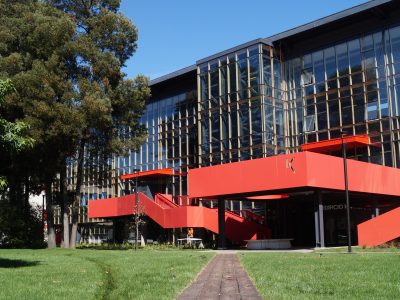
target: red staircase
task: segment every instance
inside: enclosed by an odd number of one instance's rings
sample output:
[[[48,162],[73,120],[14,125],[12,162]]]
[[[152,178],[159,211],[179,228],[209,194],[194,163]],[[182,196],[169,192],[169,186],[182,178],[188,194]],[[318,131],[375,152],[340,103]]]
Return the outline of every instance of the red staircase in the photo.
[[[246,219],[253,221],[260,224],[265,224],[265,217],[259,214],[253,212],[252,210],[248,209],[243,209],[245,210],[241,210],[242,216]]]
[[[164,194],[156,194],[155,197],[155,202],[163,208],[175,208],[179,206],[173,202],[172,199],[172,195]]]
[[[380,245],[384,243],[389,242],[400,237],[400,207],[399,207],[360,224],[357,226],[358,232],[358,242],[359,246],[366,246],[371,247]]]
[[[172,202],[172,195],[156,194],[154,201],[142,193],[139,193],[139,212],[143,212],[157,223],[164,228],[184,228],[189,227],[204,228],[218,234],[218,214],[217,209],[197,206],[180,206]],[[267,227],[241,217],[238,215],[226,210],[225,214],[226,230],[226,235],[229,240],[237,242],[242,242],[246,240],[267,238],[270,237],[270,231]],[[88,212],[90,218],[103,218],[130,215],[135,214],[135,194],[115,198],[111,198],[103,200],[90,200]]]

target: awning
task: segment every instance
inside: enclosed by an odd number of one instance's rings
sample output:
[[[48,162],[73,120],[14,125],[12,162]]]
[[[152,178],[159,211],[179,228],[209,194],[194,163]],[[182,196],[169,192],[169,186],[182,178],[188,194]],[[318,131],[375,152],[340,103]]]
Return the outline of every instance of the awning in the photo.
[[[340,151],[342,146],[342,140],[346,144],[346,148],[349,149],[364,147],[371,145],[370,138],[367,134],[363,135],[343,136],[343,138],[337,138],[315,142],[303,144],[301,146],[301,150],[304,151],[323,153],[334,151]]]
[[[182,175],[180,176],[185,176],[185,174],[177,172],[177,171],[172,168],[163,168],[165,169],[160,169],[145,171],[143,171],[135,173],[121,175],[121,180],[133,179],[134,178],[147,178],[145,179],[157,178],[173,176],[177,176]]]

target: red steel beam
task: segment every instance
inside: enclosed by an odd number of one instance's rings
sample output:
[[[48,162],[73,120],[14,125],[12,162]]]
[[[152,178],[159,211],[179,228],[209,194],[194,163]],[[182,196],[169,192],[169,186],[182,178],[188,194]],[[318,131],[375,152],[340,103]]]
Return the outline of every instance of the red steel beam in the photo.
[[[300,145],[302,151],[309,151],[321,153],[324,153],[332,151],[340,151],[342,146],[342,138],[335,138],[333,139],[320,141],[318,142],[313,142]],[[371,145],[370,138],[367,134],[363,135],[343,136],[343,141],[346,145],[347,149],[357,148],[364,147]]]

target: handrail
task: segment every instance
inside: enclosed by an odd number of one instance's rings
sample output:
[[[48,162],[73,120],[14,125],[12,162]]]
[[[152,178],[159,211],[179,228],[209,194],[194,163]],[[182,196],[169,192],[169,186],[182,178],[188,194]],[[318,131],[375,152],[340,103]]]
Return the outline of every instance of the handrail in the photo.
[[[178,207],[178,205],[170,200],[166,195],[158,193],[155,196],[155,202],[161,206],[162,207],[167,208],[164,206],[167,206],[169,208],[173,208]]]

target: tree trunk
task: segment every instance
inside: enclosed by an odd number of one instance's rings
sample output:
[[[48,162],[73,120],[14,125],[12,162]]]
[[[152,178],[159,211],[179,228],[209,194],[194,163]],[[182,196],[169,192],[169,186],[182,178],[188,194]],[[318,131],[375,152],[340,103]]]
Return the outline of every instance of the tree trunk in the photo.
[[[60,190],[62,197],[63,201],[62,205],[63,225],[63,246],[64,248],[68,248],[70,247],[70,243],[69,238],[70,240],[69,219],[69,207],[67,191],[66,165],[66,163],[65,158],[62,164],[60,176]]]
[[[71,248],[75,249],[76,247],[77,232],[78,226],[78,220],[79,208],[73,206],[72,209],[72,224],[71,233],[70,244],[70,248]]]
[[[53,215],[54,217],[53,211],[54,207],[53,206],[51,186],[51,180],[47,180],[46,183],[45,191],[46,195],[46,206],[47,222],[48,242],[48,247],[49,249],[57,247],[56,246],[56,238],[55,233],[54,220]]]
[[[78,152],[77,169],[77,180],[75,190],[74,200],[72,206],[72,226],[71,231],[70,248],[74,248],[76,247],[76,243],[78,224],[79,203],[80,199],[82,182],[83,182],[83,173],[84,155],[85,141],[81,140]]]

